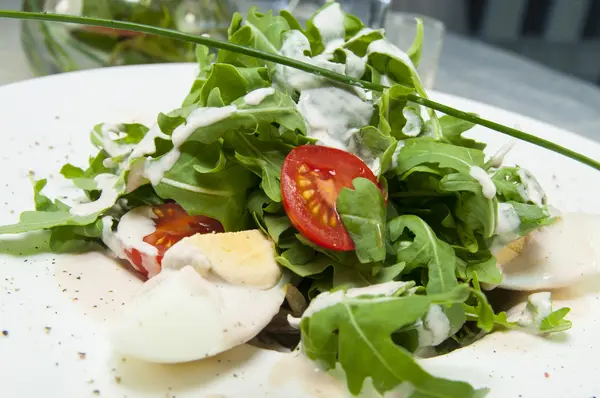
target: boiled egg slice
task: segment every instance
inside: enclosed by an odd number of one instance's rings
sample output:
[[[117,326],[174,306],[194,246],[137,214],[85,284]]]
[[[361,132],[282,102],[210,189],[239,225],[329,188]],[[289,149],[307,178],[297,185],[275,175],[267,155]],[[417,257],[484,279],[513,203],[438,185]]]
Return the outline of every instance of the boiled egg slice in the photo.
[[[145,283],[135,297],[125,307],[120,317],[109,328],[109,338],[114,348],[123,354],[152,362],[165,363],[187,362],[213,356],[250,340],[266,327],[280,309],[285,297],[287,280],[274,260],[275,252],[271,241],[258,230],[231,233],[195,235],[180,241],[167,251],[162,263],[163,269],[159,274]]]

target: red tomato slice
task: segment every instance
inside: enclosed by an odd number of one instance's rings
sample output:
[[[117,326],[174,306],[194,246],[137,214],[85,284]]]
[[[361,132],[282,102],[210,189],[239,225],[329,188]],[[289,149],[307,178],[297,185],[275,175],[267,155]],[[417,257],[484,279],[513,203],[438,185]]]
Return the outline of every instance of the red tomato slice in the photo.
[[[158,249],[158,254],[155,261],[160,265],[166,251],[176,243],[182,239],[199,233],[203,234],[208,233],[217,233],[224,232],[224,228],[218,220],[204,216],[191,216],[179,205],[175,203],[165,203],[165,204],[151,207],[156,217],[155,222],[156,228],[155,232],[143,238],[144,242],[152,245]],[[144,264],[144,258],[138,250],[134,248],[126,251],[129,258],[138,271],[147,276],[153,267],[152,265]],[[156,272],[150,272],[152,275]]]
[[[357,177],[366,178],[377,184],[376,177],[366,164],[358,157],[346,151],[328,147],[311,145],[306,145],[294,148],[286,158],[282,167],[281,184],[284,208],[293,225],[299,230],[301,234],[319,246],[329,249],[341,251],[353,250],[355,246],[350,236],[342,223],[336,208],[336,203],[339,192],[345,187],[353,189],[352,182]]]

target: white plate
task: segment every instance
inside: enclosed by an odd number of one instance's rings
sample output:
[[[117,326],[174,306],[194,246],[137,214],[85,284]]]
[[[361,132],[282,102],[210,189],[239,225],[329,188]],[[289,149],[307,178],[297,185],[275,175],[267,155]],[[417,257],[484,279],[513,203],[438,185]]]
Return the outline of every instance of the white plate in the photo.
[[[61,256],[45,253],[44,233],[27,236],[6,237],[0,240],[0,330],[8,330],[8,336],[0,335],[0,397],[81,397],[98,395],[108,397],[316,397],[347,396],[338,383],[327,382],[330,377],[316,371],[310,363],[299,363],[279,353],[244,346],[211,360],[176,366],[153,365],[122,357],[111,351],[102,332],[102,325],[130,296],[141,283],[136,277],[101,255]],[[178,107],[191,85],[196,69],[191,65],[173,64],[102,69],[61,75],[0,87],[0,193],[0,224],[13,223],[21,211],[32,208],[31,188],[27,175],[31,169],[38,178],[49,177],[49,187],[65,185],[58,172],[65,160],[83,166],[93,152],[87,132],[98,122],[140,122],[151,125],[158,113]],[[435,374],[468,381],[479,387],[492,387],[491,397],[590,397],[600,394],[599,335],[600,296],[591,289],[575,294],[562,293],[563,300],[556,304],[572,306],[573,330],[547,340],[518,333],[496,333],[471,346],[446,356],[424,361],[423,365]],[[563,157],[524,143],[519,143],[507,158],[507,163],[518,163],[532,170],[547,191],[552,204],[562,210],[596,212],[600,183],[600,173]],[[594,158],[600,158],[600,146],[591,141],[525,117],[471,101],[443,94],[434,94],[438,100],[560,143]],[[490,143],[490,152],[507,141],[507,137],[480,128],[475,135]]]

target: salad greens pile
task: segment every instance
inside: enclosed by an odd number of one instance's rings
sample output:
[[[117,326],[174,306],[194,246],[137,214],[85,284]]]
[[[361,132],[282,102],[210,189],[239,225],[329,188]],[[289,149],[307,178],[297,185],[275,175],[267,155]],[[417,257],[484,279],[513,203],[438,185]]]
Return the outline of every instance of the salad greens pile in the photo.
[[[359,394],[368,377],[381,394],[408,382],[412,397],[480,397],[486,393],[467,384],[435,377],[421,369],[417,360],[424,350],[434,347],[440,354],[462,346],[496,329],[518,329],[543,334],[569,329],[568,309],[560,309],[529,324],[507,321],[507,313],[494,311],[481,287],[500,284],[502,277],[494,256],[499,248],[535,229],[554,222],[542,195],[534,195],[536,180],[520,167],[502,167],[485,160],[484,144],[463,136],[474,124],[451,116],[441,116],[409,99],[412,94],[427,98],[414,67],[420,61],[422,26],[407,55],[387,42],[383,31],[367,29],[358,18],[344,13],[338,30],[343,36],[335,40],[315,21],[337,3],[328,3],[303,26],[288,12],[262,14],[253,8],[245,19],[236,13],[228,30],[229,42],[274,54],[290,54],[290,37],[297,41],[296,59],[377,84],[390,85],[381,93],[352,87],[228,49],[213,55],[205,45],[198,45],[196,51],[199,73],[181,107],[158,116],[156,126],[100,124],[93,129],[90,138],[99,151],[84,169],[67,163],[60,172],[84,192],[89,203],[68,203],[43,196],[44,179],[34,183],[35,211],[23,212],[18,224],[0,227],[1,235],[49,228],[51,249],[59,253],[87,251],[102,246],[102,236],[128,209],[175,200],[191,215],[204,215],[219,220],[227,232],[259,228],[276,243],[277,262],[295,275],[294,283],[311,303],[300,321],[303,353],[331,369],[339,363],[346,373],[350,393]],[[282,204],[281,171],[286,156],[299,145],[321,144],[297,103],[303,91],[316,89],[341,90],[375,109],[368,125],[354,130],[342,143],[374,169],[379,185],[360,177],[338,194],[337,210],[356,247],[354,251],[343,252],[324,249],[295,230]],[[265,88],[260,102],[247,96]],[[351,103],[339,103],[340,110]],[[507,216],[513,225],[507,229]]]

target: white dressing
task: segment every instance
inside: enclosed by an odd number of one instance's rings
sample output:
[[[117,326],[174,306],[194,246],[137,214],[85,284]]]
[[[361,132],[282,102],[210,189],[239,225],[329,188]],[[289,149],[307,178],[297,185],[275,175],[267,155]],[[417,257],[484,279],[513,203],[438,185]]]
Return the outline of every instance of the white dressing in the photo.
[[[103,226],[102,239],[106,246],[119,258],[129,261],[135,269],[150,279],[159,273],[161,268],[157,260],[158,250],[152,245],[143,241],[144,237],[153,233],[156,229],[154,220],[155,216],[150,206],[141,206],[131,210],[121,217],[117,226],[116,232],[112,230],[113,222],[111,217],[104,217],[102,220]],[[139,253],[141,261],[141,266],[133,263],[127,253],[131,253],[135,249]]]
[[[485,198],[491,199],[495,197],[497,192],[496,187],[491,177],[485,170],[480,167],[476,166],[472,166],[470,169],[470,176],[474,178],[482,187],[482,191]]]
[[[177,148],[173,148],[158,159],[147,158],[142,169],[142,176],[150,181],[153,186],[157,185],[164,179],[164,174],[170,170],[175,164],[178,161],[181,154]]]
[[[355,298],[363,296],[391,296],[408,285],[406,282],[397,282],[393,281],[361,288],[351,288],[346,291],[340,290],[333,292],[325,292],[321,293],[311,301],[308,307],[302,316],[302,319],[311,317],[313,315],[325,309],[338,304],[348,298]]]
[[[156,153],[156,148],[155,139],[158,138],[169,141],[170,137],[162,132],[158,124],[154,124],[150,129],[144,136],[141,141],[137,144],[133,150],[130,155],[130,159],[140,158],[146,155],[150,155]]]
[[[413,109],[406,107],[402,110],[405,120],[406,118],[406,123],[402,130],[403,134],[410,137],[414,137],[418,136],[421,132],[423,128],[423,120],[420,115],[416,113]]]
[[[431,305],[426,315],[416,324],[417,328],[419,344],[419,347],[433,347],[439,345],[449,337],[451,329],[450,321],[439,305]]]
[[[132,144],[120,144],[115,141],[122,138],[121,131],[123,129],[123,125],[117,124],[103,123],[100,128],[100,132],[96,129],[92,130],[96,139],[100,141],[103,148],[110,157],[117,157],[126,155],[130,153],[135,146]]]
[[[532,174],[532,173],[525,169],[520,168],[517,172],[521,180],[523,187],[519,191],[524,201],[529,201],[538,206],[542,206],[546,200],[546,195],[543,189],[537,180]]]
[[[102,211],[113,206],[121,193],[119,189],[116,188],[119,178],[118,176],[105,173],[97,175],[94,179],[96,183],[97,189],[102,191],[100,196],[96,201],[77,204],[70,209],[70,213],[75,216],[85,217]]]
[[[273,95],[275,92],[274,88],[269,87],[267,88],[260,88],[253,91],[247,94],[244,98],[246,104],[254,106],[259,105],[269,96]]]
[[[551,292],[540,292],[529,295],[524,307],[521,309],[522,306],[517,306],[508,311],[508,320],[512,322],[517,322],[520,326],[537,330],[540,328],[542,321],[552,313],[552,309]]]
[[[372,167],[376,169],[375,159],[371,158],[370,151],[366,151],[356,137],[361,128],[368,125],[374,112],[374,108],[371,103],[364,101],[355,95],[343,89],[334,87],[306,90],[301,93],[297,108],[307,122],[307,135],[318,140],[317,144],[340,149],[356,154]]]
[[[345,15],[339,3],[332,3],[314,16],[313,21],[314,26],[318,29],[322,40],[325,45],[330,42],[337,39],[344,39],[345,35]]]
[[[217,107],[198,108],[191,112],[186,120],[185,124],[180,125],[173,131],[171,139],[175,148],[179,148],[197,129],[212,125],[229,117],[236,111],[236,107],[233,105],[228,105],[230,106]]]
[[[147,158],[144,166],[141,172],[142,176],[146,178],[155,186],[159,184],[163,178],[165,173],[171,169],[178,160],[181,154],[179,149],[197,129],[208,126],[230,117],[237,109],[234,105],[233,106],[200,108],[196,109],[189,114],[185,124],[179,125],[173,132],[170,138],[174,147],[164,155],[157,159]],[[157,151],[154,142],[154,138],[165,136],[155,129],[151,140],[141,142],[139,146],[131,154],[140,155],[150,150]]]
[[[495,244],[503,246],[512,241],[519,238],[521,221],[519,216],[514,206],[509,203],[499,203],[498,206],[495,231]]]
[[[511,261],[505,264],[498,264],[503,276],[501,287],[514,290],[530,290],[551,289],[569,286],[578,282],[587,277],[600,273],[600,216],[580,213],[565,213],[555,224],[541,228],[529,234],[526,238],[520,254]]]
[[[516,140],[513,139],[504,145],[490,158],[489,163],[492,167],[497,168],[501,167],[507,154],[512,150],[516,143]]]

